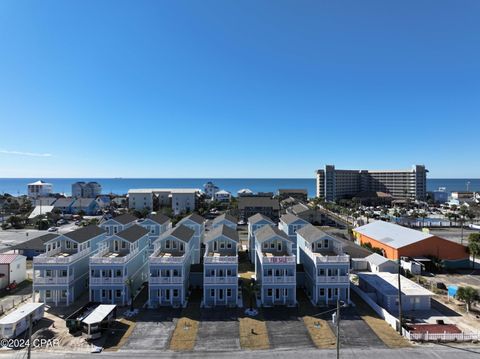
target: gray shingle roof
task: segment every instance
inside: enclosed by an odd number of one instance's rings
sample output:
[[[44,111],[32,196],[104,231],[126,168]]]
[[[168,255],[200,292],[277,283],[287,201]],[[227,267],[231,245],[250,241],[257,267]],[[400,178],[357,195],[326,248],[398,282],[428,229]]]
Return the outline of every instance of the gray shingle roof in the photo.
[[[228,213],[225,213],[221,215],[216,217],[213,221],[213,223],[214,225],[222,221],[223,220],[227,220],[235,224],[237,224],[237,218]]]
[[[423,240],[434,236],[431,234],[408,228],[395,224],[382,221],[375,221],[352,230],[366,236],[372,239],[383,243],[392,248],[400,248]]]
[[[49,241],[59,236],[59,234],[53,233],[47,233],[49,234],[42,235],[37,237],[21,243],[13,247],[12,249],[21,250],[38,250],[40,251],[45,249],[44,244]]]
[[[74,201],[74,199],[72,198],[59,198],[54,202],[53,206],[56,208],[61,207],[67,207],[71,205]]]
[[[255,236],[256,240],[262,242],[274,236],[278,236],[284,239],[289,241],[289,236],[277,227],[268,226],[264,226],[255,232]]]
[[[205,221],[205,219],[201,216],[196,213],[192,213],[192,214],[184,218],[179,222],[181,222],[185,220],[190,219],[190,220],[199,224],[203,224]]]
[[[82,243],[87,241],[100,235],[105,233],[105,230],[95,225],[90,225],[73,231],[68,233],[62,235],[78,243]]]
[[[205,235],[205,242],[208,242],[222,235],[238,243],[239,241],[239,237],[237,231],[231,228],[223,224],[213,229]]]
[[[292,214],[288,213],[282,215],[280,219],[283,222],[287,224],[290,224],[296,221],[300,221],[306,223],[304,220]]]
[[[262,214],[258,213],[248,218],[248,222],[252,224],[254,224],[259,222],[263,220],[267,221],[270,223],[274,224],[274,222],[268,217]]]
[[[327,236],[331,237],[325,232],[310,224],[303,226],[302,228],[297,230],[297,233],[310,243],[311,243],[326,236]]]
[[[172,228],[168,230],[163,234],[162,234],[161,238],[165,238],[169,236],[172,236],[184,242],[189,242],[194,236],[195,231],[185,225],[179,224],[177,226]]]
[[[157,214],[150,214],[147,218],[157,223],[162,225],[170,221],[170,219],[169,217],[165,215],[160,213],[155,213]]]
[[[116,236],[117,236],[128,241],[132,243],[138,240],[150,232],[145,228],[135,224],[116,234]]]
[[[278,199],[274,199],[269,197],[251,196],[253,197],[239,197],[238,200],[238,208],[240,209],[244,209],[245,207],[256,208],[254,207],[267,208],[271,207],[275,210],[278,210],[280,206],[279,203]]]
[[[311,210],[311,208],[306,205],[302,203],[298,203],[300,204],[293,205],[291,209],[293,213],[298,214]]]
[[[134,216],[128,213],[112,218],[115,221],[123,225],[125,225],[133,222],[137,220],[137,217]]]

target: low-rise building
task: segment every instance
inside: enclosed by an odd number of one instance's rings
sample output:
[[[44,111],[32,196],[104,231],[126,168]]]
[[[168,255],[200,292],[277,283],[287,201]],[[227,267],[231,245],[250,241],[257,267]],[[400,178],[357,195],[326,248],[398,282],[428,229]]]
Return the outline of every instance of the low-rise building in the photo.
[[[239,239],[237,231],[225,225],[222,225],[211,230],[205,237],[205,241],[206,249],[204,257],[203,300],[203,305],[206,307],[219,306],[237,306],[238,300],[238,251]]]
[[[216,186],[213,182],[209,181],[204,186],[204,190],[205,194],[208,199],[213,199],[215,198],[215,194],[220,190],[218,186]]]
[[[324,232],[312,225],[308,224],[297,231],[297,240],[299,248],[300,263],[303,265],[305,273],[305,286],[307,294],[315,305],[327,305],[333,304],[338,300],[350,303],[350,284],[349,280],[350,266],[350,256],[344,253],[342,242]]]
[[[191,241],[191,245],[194,251],[192,259],[192,264],[200,264],[201,248],[201,244],[203,243],[205,232],[205,219],[201,216],[196,213],[193,213],[179,221],[177,225],[183,225],[194,230],[194,236]]]
[[[292,306],[296,305],[296,257],[292,250],[293,244],[286,233],[275,227],[266,225],[255,232],[255,249],[256,253],[255,266],[256,279],[260,287],[260,299],[263,306],[283,305]]]
[[[179,225],[164,232],[154,244],[154,252],[149,258],[149,307],[166,306],[185,306],[188,293],[190,266],[191,266],[195,249],[192,245],[195,231],[183,225]]]
[[[135,223],[145,228],[149,231],[149,250],[150,254],[153,253],[154,247],[153,243],[165,232],[172,227],[171,219],[168,217],[160,213],[153,213],[149,215],[144,219],[138,219]]]
[[[24,256],[29,260],[36,256],[40,254],[45,253],[45,243],[60,235],[56,233],[47,233],[47,234],[36,237],[24,242],[20,243],[12,248],[15,252]]]
[[[105,237],[105,231],[99,227],[94,225],[90,225],[68,233],[58,235],[45,242],[45,252],[33,258],[33,289],[34,293],[39,293],[38,301],[57,305],[62,304],[69,305],[88,290],[89,276],[89,257],[98,252],[98,245]]]
[[[77,214],[81,212],[85,213],[84,214],[89,216],[97,214],[97,213],[100,209],[99,205],[95,199],[96,198],[78,198],[72,203],[71,208],[71,213],[73,214]]]
[[[212,228],[214,228],[218,227],[222,225],[225,225],[235,230],[237,229],[237,218],[228,213],[225,213],[219,216],[218,216],[213,220],[212,224]]]
[[[88,182],[88,183],[81,181],[73,183],[72,186],[72,197],[81,198],[95,198],[101,194],[102,189],[101,185],[97,182]]]
[[[245,221],[250,217],[258,213],[259,213],[268,217],[274,221],[278,220],[280,205],[278,199],[273,198],[269,197],[259,196],[242,196],[238,198],[238,210],[239,210],[241,219]]]
[[[26,257],[22,255],[16,254],[0,254],[0,290],[2,290],[10,284],[14,282],[19,283],[23,282],[26,278]]]
[[[308,190],[306,189],[279,189],[278,194],[280,202],[281,201],[290,197],[302,202],[307,202],[308,200]]]
[[[148,281],[148,250],[149,242],[148,235],[149,231],[141,226],[135,224],[111,236],[105,238],[99,245],[99,249],[97,253],[90,257],[90,291],[89,296],[91,301],[114,304],[123,305],[129,304],[144,282]]]
[[[382,256],[377,253],[374,253],[369,256],[365,257],[365,261],[367,262],[367,267],[371,272],[376,273],[381,272],[398,273],[398,265],[397,263]]]
[[[106,231],[107,236],[110,236],[122,231],[132,225],[136,223],[137,217],[127,213],[116,217],[111,218],[107,220],[99,225],[102,228]]]
[[[35,182],[27,184],[27,191],[28,197],[34,198],[41,197],[49,196],[53,191],[53,185],[50,183],[45,182],[41,180]]]
[[[67,197],[65,198],[59,198],[55,201],[53,205],[54,209],[60,210],[63,214],[71,214],[72,212],[72,206],[75,201],[75,199],[71,197]]]
[[[379,305],[392,314],[397,315],[399,307],[398,296],[398,275],[386,272],[369,273],[369,272],[358,273],[359,283],[359,287],[365,292]],[[419,310],[430,310],[431,306],[431,299],[433,293],[416,283],[401,275],[401,286],[402,310],[405,312]]]
[[[214,196],[215,201],[220,202],[230,202],[232,195],[231,197],[231,193],[225,190],[220,190],[216,192]]]
[[[248,236],[249,244],[248,248],[249,252],[249,258],[252,263],[255,263],[256,255],[256,245],[255,232],[264,226],[268,225],[274,227],[275,223],[268,217],[264,215],[260,214],[256,214],[248,218]]]

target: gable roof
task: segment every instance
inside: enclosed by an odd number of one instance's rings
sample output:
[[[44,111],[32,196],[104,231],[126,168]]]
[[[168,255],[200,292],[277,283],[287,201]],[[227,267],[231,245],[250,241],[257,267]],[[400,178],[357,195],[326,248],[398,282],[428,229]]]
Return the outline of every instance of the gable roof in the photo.
[[[75,201],[73,198],[69,197],[70,198],[58,198],[53,204],[53,205],[55,208],[62,207],[67,207],[71,205]]]
[[[291,211],[295,214],[303,213],[304,212],[309,211],[312,209],[306,205],[302,203],[299,203],[291,207]]]
[[[72,205],[72,207],[77,208],[81,208],[90,206],[92,203],[93,202],[97,203],[95,199],[93,198],[77,198]]]
[[[232,215],[228,213],[225,213],[221,215],[216,217],[213,221],[214,226],[216,224],[217,224],[223,220],[227,220],[235,224],[237,224],[237,218]]]
[[[166,231],[161,237],[163,239],[172,236],[184,242],[188,242],[193,238],[195,231],[184,225],[180,224]]]
[[[155,214],[149,214],[147,218],[161,225],[169,222],[170,220],[171,219],[167,216],[161,213],[157,213]]]
[[[303,227],[302,228],[297,230],[297,233],[307,241],[311,243],[322,238],[327,237],[331,238],[332,237],[325,232],[316,227],[311,224],[308,224]]]
[[[111,219],[123,225],[125,225],[133,222],[137,220],[137,217],[134,216],[128,213],[112,218]]]
[[[220,236],[224,236],[238,243],[239,241],[239,237],[237,231],[223,224],[213,229],[205,235],[205,242],[208,242]]]
[[[132,243],[138,240],[144,236],[149,233],[149,230],[136,224],[135,224],[116,234],[116,236],[126,240]]]
[[[248,218],[248,222],[252,224],[255,224],[263,220],[268,222],[272,224],[274,224],[274,222],[268,217],[262,214],[258,213]]]
[[[255,236],[256,240],[262,242],[274,236],[278,236],[288,241],[290,241],[288,235],[277,227],[269,226],[264,226],[255,232]]]
[[[374,253],[370,255],[366,257],[365,256],[365,260],[374,265],[378,265],[376,266],[389,262],[391,262],[396,263],[384,257],[383,256],[377,253]]]
[[[12,248],[12,249],[19,250],[36,250],[40,251],[45,250],[44,244],[49,241],[59,236],[59,234],[55,233],[47,233],[49,234],[42,235],[24,242],[20,243]]]
[[[95,225],[91,225],[63,234],[62,235],[78,243],[82,243],[87,241],[100,235],[105,233],[105,230]]]
[[[190,220],[194,222],[199,224],[203,224],[205,220],[204,218],[196,213],[193,213],[188,216],[184,218],[180,221],[180,223],[184,221],[185,220]]]
[[[352,230],[375,240],[381,242],[390,247],[398,249],[434,236],[432,234],[426,233],[387,222],[378,220]]]
[[[280,217],[280,220],[288,225],[293,223],[297,221],[302,221],[300,222],[309,223],[302,219],[290,213],[286,213]]]
[[[10,264],[17,260],[17,257],[25,257],[19,254],[0,254],[0,264]]]

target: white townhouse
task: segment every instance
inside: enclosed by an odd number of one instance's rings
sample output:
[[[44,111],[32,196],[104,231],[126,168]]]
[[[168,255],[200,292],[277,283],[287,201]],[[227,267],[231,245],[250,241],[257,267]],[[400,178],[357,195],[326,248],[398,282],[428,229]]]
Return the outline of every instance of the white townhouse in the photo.
[[[212,224],[212,228],[214,228],[218,227],[222,225],[225,225],[235,230],[237,229],[237,218],[228,213],[224,213],[224,214],[218,216],[213,220]]]
[[[297,231],[300,261],[304,268],[305,274],[305,286],[307,294],[315,305],[323,305],[328,306],[336,303],[337,299],[349,303],[350,301],[350,284],[349,280],[350,266],[350,256],[344,253],[343,249],[343,245],[341,241],[327,234],[311,224],[310,223]]]
[[[225,225],[221,225],[207,233],[205,240],[206,249],[204,257],[203,302],[204,307],[221,306],[237,306],[238,302],[238,252],[239,240],[238,233],[233,229]]]
[[[169,229],[173,227],[170,218],[160,213],[153,213],[148,215],[146,219],[139,219],[135,222],[142,227],[147,229],[149,232],[148,236],[149,238],[149,250],[150,254],[153,253],[154,247],[153,243],[164,233]]]
[[[230,202],[231,198],[231,193],[225,190],[219,190],[221,191],[217,191],[214,196],[216,202]]]
[[[105,229],[107,236],[110,236],[122,231],[136,223],[137,217],[127,213],[107,220],[99,225],[101,228]]]
[[[192,245],[194,252],[192,259],[192,264],[199,264],[201,256],[201,245],[203,241],[205,233],[205,218],[195,213],[193,213],[179,221],[177,225],[183,225],[194,230],[194,237],[192,240]]]
[[[292,306],[296,305],[296,258],[292,251],[293,243],[284,232],[273,226],[266,225],[255,232],[256,246],[256,254],[255,267],[256,279],[260,287],[260,293],[261,305],[266,306],[281,305]]]
[[[286,213],[280,217],[280,220],[278,226],[283,232],[287,234],[288,237],[291,241],[293,243],[292,248],[293,254],[297,257],[297,261],[299,264],[298,248],[296,231],[302,228],[310,223],[290,213]]]
[[[188,293],[190,268],[195,249],[192,245],[195,231],[181,224],[173,228],[171,228],[161,235],[159,239],[154,242],[154,252],[149,258],[149,307],[168,306],[185,306]]]
[[[256,256],[255,237],[255,232],[259,229],[266,225],[274,227],[275,223],[268,217],[262,214],[258,213],[248,218],[248,236],[249,244],[248,248],[249,252],[249,256],[251,263],[255,263]]]

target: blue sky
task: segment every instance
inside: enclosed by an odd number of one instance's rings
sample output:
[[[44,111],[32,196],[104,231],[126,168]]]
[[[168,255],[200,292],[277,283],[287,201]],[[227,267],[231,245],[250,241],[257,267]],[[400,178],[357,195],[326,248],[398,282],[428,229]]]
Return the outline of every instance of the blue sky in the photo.
[[[415,163],[425,163],[430,170],[430,177],[480,177],[480,1],[427,1],[272,1],[4,1],[0,4],[0,177],[313,177],[314,170],[330,162],[341,168],[408,168]]]

